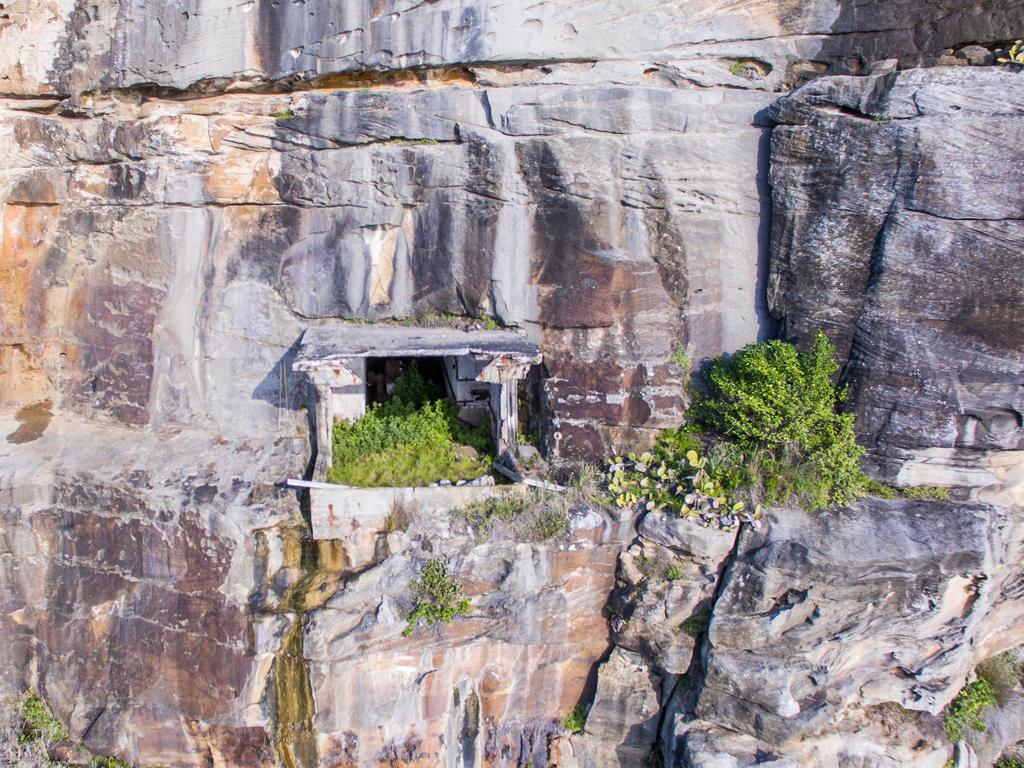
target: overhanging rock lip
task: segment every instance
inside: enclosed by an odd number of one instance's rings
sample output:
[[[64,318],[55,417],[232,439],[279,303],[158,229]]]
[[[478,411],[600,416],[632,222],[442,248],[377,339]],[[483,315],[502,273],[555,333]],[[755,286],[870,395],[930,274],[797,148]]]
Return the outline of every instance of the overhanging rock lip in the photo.
[[[299,371],[310,371],[332,366],[347,359],[373,357],[431,357],[473,355],[508,356],[524,363],[540,363],[539,348],[525,333],[513,330],[464,330],[449,328],[356,324],[339,322],[308,328],[303,337],[292,369]]]

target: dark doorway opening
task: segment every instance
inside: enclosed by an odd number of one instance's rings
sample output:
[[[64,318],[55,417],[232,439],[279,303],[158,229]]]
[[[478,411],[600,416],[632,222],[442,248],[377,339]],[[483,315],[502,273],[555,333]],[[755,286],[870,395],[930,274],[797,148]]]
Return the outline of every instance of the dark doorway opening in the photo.
[[[447,384],[443,357],[388,357],[386,358],[366,358],[366,391],[367,405],[386,402],[391,399],[395,383],[401,375],[414,366],[427,385],[430,399],[452,398],[452,394]]]

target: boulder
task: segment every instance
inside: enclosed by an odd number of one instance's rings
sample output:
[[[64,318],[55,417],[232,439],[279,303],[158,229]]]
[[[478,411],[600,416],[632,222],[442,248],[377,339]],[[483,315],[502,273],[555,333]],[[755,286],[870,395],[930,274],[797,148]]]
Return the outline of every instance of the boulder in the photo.
[[[587,716],[585,736],[580,742],[579,763],[581,768],[604,768],[612,765],[641,766],[653,750],[658,731],[662,678],[653,672],[639,654],[616,648],[599,669],[597,693]]]
[[[1003,615],[1008,610],[1020,616],[1014,595],[1024,574],[1015,555],[1024,537],[1024,518],[1001,508],[975,503],[890,501],[867,499],[851,506],[810,515],[796,508],[777,512],[765,531],[743,530],[735,560],[728,567],[711,619],[706,671],[696,711],[701,718],[776,745],[823,731],[848,707],[892,701],[906,709],[938,713],[957,693],[986,648],[1019,644],[1024,623],[1009,631]]]
[[[737,536],[737,531],[725,531],[704,527],[687,518],[656,510],[645,514],[638,525],[638,532],[643,538],[672,549],[684,555],[719,562],[731,551]]]

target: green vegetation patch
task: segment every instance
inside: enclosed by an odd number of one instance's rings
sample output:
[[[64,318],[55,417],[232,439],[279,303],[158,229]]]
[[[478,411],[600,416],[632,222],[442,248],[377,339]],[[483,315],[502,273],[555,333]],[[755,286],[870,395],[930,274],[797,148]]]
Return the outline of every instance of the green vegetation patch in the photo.
[[[415,630],[420,618],[426,619],[428,625],[451,622],[455,617],[468,611],[471,602],[463,596],[463,589],[461,581],[449,575],[447,561],[443,558],[433,558],[423,564],[419,578],[409,585],[415,601],[414,609],[405,617],[408,623],[402,636],[410,636]]]
[[[671,564],[665,571],[664,576],[667,581],[674,581],[683,579],[686,575],[684,570],[679,564]]]
[[[704,613],[693,615],[680,624],[680,629],[686,634],[692,638],[696,638],[708,630],[710,619],[709,615]]]
[[[584,731],[588,714],[588,709],[585,704],[579,703],[566,715],[562,722],[562,726],[569,734],[578,734]]]
[[[606,473],[606,485],[617,506],[662,509],[693,518],[702,525],[730,530],[743,521],[753,522],[760,517],[760,507],[795,500],[811,511],[852,501],[866,492],[870,482],[859,467],[864,449],[856,443],[852,415],[838,411],[847,393],[832,380],[838,369],[835,352],[827,337],[819,331],[810,350],[802,352],[785,342],[775,340],[756,343],[715,361],[704,375],[704,389],[689,411],[686,427],[662,431],[652,452],[612,457]]]
[[[532,488],[525,492],[493,497],[451,511],[452,517],[463,522],[474,534],[478,541],[482,541],[495,534],[538,543],[566,535],[569,527],[569,506],[571,501],[561,494]]]
[[[1019,691],[1021,683],[1024,678],[1024,666],[1013,652],[1008,651],[986,660],[977,666],[976,670],[978,677],[986,680],[992,687],[999,707],[1005,705],[1015,693]]]
[[[790,344],[775,340],[748,345],[732,356],[718,359],[707,372],[708,393],[694,404],[691,415],[695,424],[731,443],[739,455],[752,456],[760,452],[769,463],[781,461],[790,466],[809,465],[809,470],[817,476],[818,492],[809,500],[814,507],[846,503],[862,493],[866,479],[858,464],[865,450],[856,443],[852,414],[838,412],[838,406],[846,397],[845,388],[836,387],[832,378],[838,369],[834,348],[823,332],[819,331],[810,350],[802,353]]]
[[[868,479],[865,484],[865,490],[868,494],[885,499],[934,500],[948,501],[951,497],[948,488],[931,486],[895,486],[872,479]]]
[[[943,728],[950,741],[955,742],[962,740],[969,730],[983,732],[986,728],[981,716],[985,710],[997,704],[995,692],[991,684],[983,677],[979,676],[975,681],[965,686],[945,709],[943,717]]]
[[[372,405],[362,417],[354,422],[337,421],[333,429],[333,463],[327,474],[327,482],[362,487],[425,486],[444,479],[454,482],[474,479],[490,472],[493,447],[488,425],[470,426],[457,419],[457,408],[432,387],[413,365],[395,382],[391,401]],[[459,446],[467,446],[473,450],[457,450]]]
[[[0,764],[38,768],[69,768],[73,766],[93,768],[131,768],[129,763],[116,757],[93,755],[82,746],[71,741],[69,730],[43,698],[33,691],[28,691],[21,694],[9,696],[0,701]],[[55,752],[61,754],[63,759],[54,758]]]

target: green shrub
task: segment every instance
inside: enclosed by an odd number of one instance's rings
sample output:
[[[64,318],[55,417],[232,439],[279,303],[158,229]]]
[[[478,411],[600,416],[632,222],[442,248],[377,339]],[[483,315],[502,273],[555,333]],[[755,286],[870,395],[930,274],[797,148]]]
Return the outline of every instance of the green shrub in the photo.
[[[408,624],[402,634],[409,637],[415,629],[420,618],[426,619],[428,625],[451,622],[456,616],[467,612],[471,602],[463,596],[461,580],[449,576],[447,562],[442,558],[432,558],[423,564],[419,579],[412,582],[410,586],[415,602],[414,608],[406,617]]]
[[[571,734],[578,734],[584,731],[588,714],[588,708],[583,704],[579,702],[566,716],[562,722],[562,727]]]
[[[70,731],[55,714],[47,702],[33,691],[4,698],[0,707],[0,765],[17,766],[21,768],[73,768],[67,763],[52,756],[58,746],[66,753],[85,752],[87,763],[74,762],[74,766],[93,768],[131,768],[130,764],[116,757],[90,756],[84,748],[70,741]]]
[[[327,474],[328,482],[364,487],[423,486],[444,479],[454,482],[474,479],[490,471],[492,443],[488,425],[473,427],[458,420],[456,407],[447,400],[437,399],[438,393],[412,366],[395,381],[392,397],[387,403],[372,405],[361,418],[353,422],[339,421],[334,424],[332,437],[333,459]],[[481,456],[474,458],[456,453],[455,445],[469,445]]]
[[[51,744],[65,740],[69,737],[68,729],[60,719],[56,717],[49,705],[33,691],[29,691],[18,700],[23,726],[21,733],[21,744],[36,741]]]
[[[1024,759],[1018,757],[1014,757],[1003,757],[996,763],[995,768],[1024,768]]]
[[[966,685],[946,708],[943,717],[943,728],[950,741],[957,742],[964,738],[969,729],[982,732],[986,729],[980,715],[988,708],[997,704],[994,688],[986,679],[980,677],[973,682]]]
[[[852,414],[839,413],[836,408],[845,398],[845,390],[836,386],[831,379],[838,369],[833,347],[820,330],[810,351],[802,353],[786,342],[774,340],[750,344],[732,356],[717,359],[706,375],[708,390],[694,405],[689,414],[695,424],[731,446],[732,454],[723,457],[723,464],[736,472],[755,458],[776,480],[774,488],[766,481],[762,484],[775,501],[796,494],[810,509],[849,502],[863,493],[866,479],[858,464],[864,450],[856,443]]]
[[[1024,666],[1021,662],[1013,653],[1008,651],[988,659],[979,664],[976,670],[977,675],[985,680],[992,686],[997,702],[1001,706],[1006,704],[1014,693],[1018,691],[1024,674]]]

